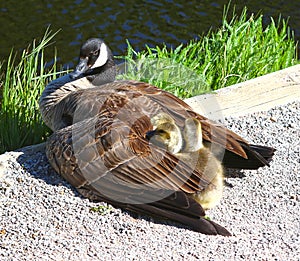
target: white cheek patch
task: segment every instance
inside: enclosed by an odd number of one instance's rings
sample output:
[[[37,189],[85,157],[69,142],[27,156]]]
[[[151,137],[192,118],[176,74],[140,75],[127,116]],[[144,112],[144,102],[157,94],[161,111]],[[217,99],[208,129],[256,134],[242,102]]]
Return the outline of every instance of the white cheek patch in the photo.
[[[106,44],[102,43],[100,49],[100,54],[93,66],[90,68],[95,68],[103,66],[107,61],[108,59],[108,53]]]

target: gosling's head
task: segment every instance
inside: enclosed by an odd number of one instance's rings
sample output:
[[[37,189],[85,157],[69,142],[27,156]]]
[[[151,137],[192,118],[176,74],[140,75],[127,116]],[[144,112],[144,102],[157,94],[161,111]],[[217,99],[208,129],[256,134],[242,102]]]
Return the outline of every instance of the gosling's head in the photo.
[[[203,148],[202,130],[200,121],[198,119],[194,118],[189,118],[185,120],[185,125],[183,133],[183,136],[185,143],[184,147],[183,152],[192,152],[197,151]]]
[[[183,140],[180,129],[179,128],[175,123],[174,121],[168,114],[164,113],[159,113],[158,115],[154,116],[151,120],[154,130],[152,131],[148,131],[146,134],[146,138],[152,143],[160,147],[164,148],[171,153],[174,154],[178,153],[182,148],[183,146]]]

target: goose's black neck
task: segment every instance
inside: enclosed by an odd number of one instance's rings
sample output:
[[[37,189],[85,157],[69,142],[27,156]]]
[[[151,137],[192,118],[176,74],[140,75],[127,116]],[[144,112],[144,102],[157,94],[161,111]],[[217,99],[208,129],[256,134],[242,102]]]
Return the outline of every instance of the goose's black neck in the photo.
[[[108,60],[103,66],[91,69],[84,75],[93,85],[98,86],[96,85],[101,85],[107,83],[112,82],[115,80],[117,72],[117,68],[114,62],[112,54],[108,59]]]

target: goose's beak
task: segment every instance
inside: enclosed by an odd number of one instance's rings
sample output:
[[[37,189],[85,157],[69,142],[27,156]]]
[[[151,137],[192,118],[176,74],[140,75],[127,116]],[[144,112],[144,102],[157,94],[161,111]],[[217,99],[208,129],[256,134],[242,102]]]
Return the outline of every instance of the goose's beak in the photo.
[[[82,75],[84,75],[85,72],[90,68],[88,64],[88,58],[80,58],[78,65],[77,65],[75,70],[74,71],[70,73],[71,78],[73,79],[78,78]]]

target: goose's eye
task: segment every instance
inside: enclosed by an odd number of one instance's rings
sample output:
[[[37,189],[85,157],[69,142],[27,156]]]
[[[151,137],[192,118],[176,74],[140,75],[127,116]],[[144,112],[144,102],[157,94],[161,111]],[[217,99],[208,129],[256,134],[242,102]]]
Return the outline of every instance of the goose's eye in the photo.
[[[93,52],[89,55],[94,56],[99,56],[99,54],[100,50],[97,50]]]

